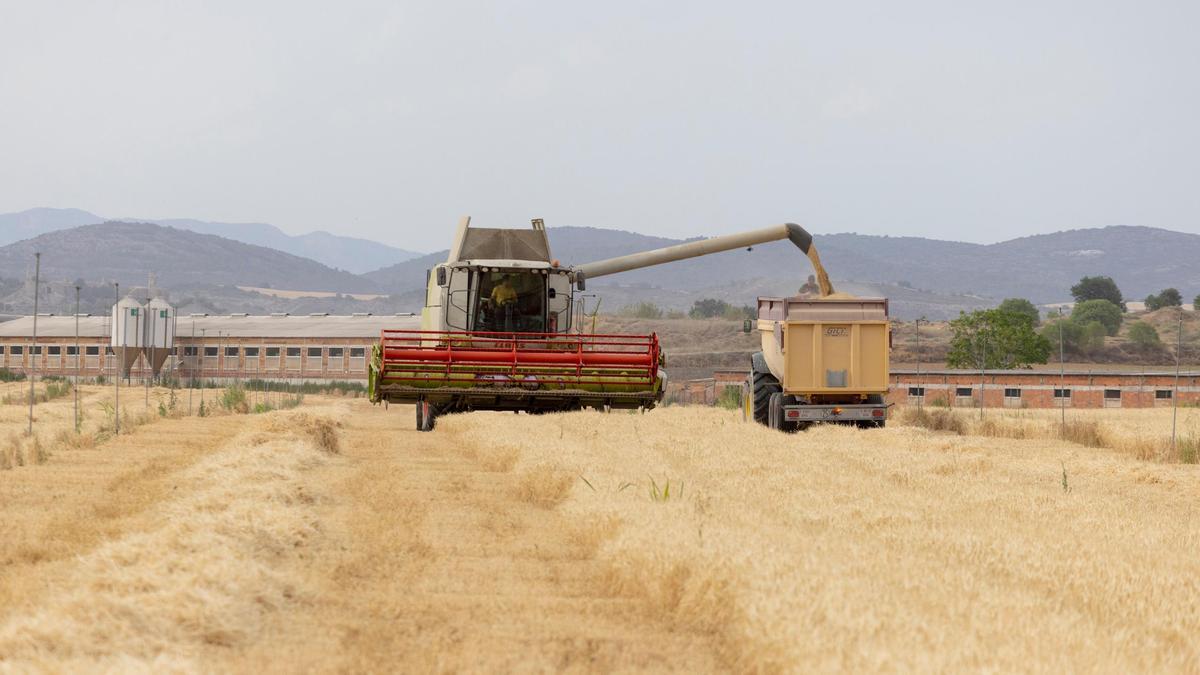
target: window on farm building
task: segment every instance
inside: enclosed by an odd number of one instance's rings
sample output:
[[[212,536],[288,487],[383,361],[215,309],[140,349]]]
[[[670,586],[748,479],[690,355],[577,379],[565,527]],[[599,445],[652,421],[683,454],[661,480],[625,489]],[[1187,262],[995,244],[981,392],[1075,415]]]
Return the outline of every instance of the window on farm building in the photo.
[[[320,358],[322,355],[322,347],[309,347],[307,350],[307,356],[310,358]]]
[[[188,357],[194,357],[198,355],[198,347],[193,345],[183,346],[183,356]]]
[[[1173,391],[1169,389],[1160,389],[1155,391],[1155,398],[1161,400],[1169,400],[1173,398]]]
[[[1053,391],[1053,397],[1060,399],[1070,399],[1072,395],[1071,389],[1065,389],[1055,388]]]
[[[924,397],[925,393],[924,387],[908,387],[908,397]]]
[[[1005,388],[1004,393],[1005,398],[1012,398],[1019,399],[1021,396],[1021,388]]]
[[[99,356],[99,346],[85,346],[85,356]],[[194,346],[192,349],[195,350]]]
[[[266,356],[269,358],[276,358],[280,356],[280,347],[266,347]]]
[[[23,355],[24,351],[24,347],[21,345],[14,345],[10,347],[10,354],[15,355]]]
[[[244,347],[244,353],[247,358],[257,358],[259,355],[259,347]]]
[[[234,346],[232,347],[225,347],[225,356],[230,357],[237,357],[239,353],[239,347]]]
[[[286,357],[299,357],[301,354],[301,347],[288,347],[286,350]]]
[[[204,356],[207,357],[214,358],[218,356],[218,348],[206,346],[204,349]]]
[[[973,389],[970,387],[956,387],[955,393],[957,397],[969,397],[973,395]]]
[[[46,347],[49,355],[57,356],[61,355],[62,351],[61,346],[55,345]]]
[[[350,358],[365,358],[365,348],[361,347],[351,347],[350,350]]]
[[[330,347],[328,351],[329,358],[342,358],[344,354],[344,348],[338,347]]]
[[[1121,390],[1117,389],[1104,389],[1104,398],[1109,400],[1114,399],[1120,400],[1121,396]]]

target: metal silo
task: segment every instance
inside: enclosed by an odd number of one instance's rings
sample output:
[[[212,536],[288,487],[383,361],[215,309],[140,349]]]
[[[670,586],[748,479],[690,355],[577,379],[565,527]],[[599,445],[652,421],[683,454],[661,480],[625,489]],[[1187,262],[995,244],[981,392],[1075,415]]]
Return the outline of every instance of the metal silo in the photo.
[[[173,307],[159,296],[150,301],[146,308],[146,318],[144,322],[145,352],[155,375],[158,375],[174,346],[176,317],[176,313]]]
[[[112,317],[111,346],[117,359],[117,367],[122,377],[128,377],[133,366],[142,352],[145,342],[142,329],[145,317],[145,309],[144,305],[128,295],[113,306]]]

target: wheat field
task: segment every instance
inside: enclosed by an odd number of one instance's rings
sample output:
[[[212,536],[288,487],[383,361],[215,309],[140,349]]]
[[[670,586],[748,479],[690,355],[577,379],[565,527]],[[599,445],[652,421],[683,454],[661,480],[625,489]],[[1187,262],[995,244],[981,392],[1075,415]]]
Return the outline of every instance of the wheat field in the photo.
[[[578,413],[535,416],[488,413],[443,417],[430,435],[414,432],[410,406],[374,407],[360,399],[311,396],[297,409],[260,414],[148,415],[125,433],[75,447],[53,439],[71,419],[70,396],[38,405],[38,425],[47,427],[44,458],[0,472],[0,672],[325,672],[688,671],[692,672],[999,671],[1200,672],[1200,525],[1200,466],[1142,459],[1123,447],[1090,447],[1053,438],[1041,413],[996,413],[997,424],[1029,427],[1019,439],[968,427],[960,434],[895,424],[879,431],[824,426],[790,436],[743,423],[737,412],[674,406],[641,414]],[[1106,434],[1135,438],[1160,433],[1162,411],[1101,411]],[[102,426],[105,390],[85,389],[87,424]],[[21,429],[21,406],[0,406],[0,441]],[[1200,422],[1186,411],[1183,429]]]

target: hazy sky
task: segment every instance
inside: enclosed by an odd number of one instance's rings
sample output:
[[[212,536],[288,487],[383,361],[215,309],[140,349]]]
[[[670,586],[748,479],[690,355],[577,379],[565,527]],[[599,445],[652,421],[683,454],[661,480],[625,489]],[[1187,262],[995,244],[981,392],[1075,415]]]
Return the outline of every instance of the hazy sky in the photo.
[[[791,220],[818,233],[840,231],[992,241],[1050,230],[1135,223],[1200,233],[1200,3],[1192,2],[630,2],[133,2],[0,2],[0,212],[45,206],[84,208],[104,215],[270,222],[294,233],[317,229],[368,237],[420,251],[445,248],[458,215],[471,213],[479,225],[520,226],[539,216],[549,224],[614,227],[667,236],[713,234]]]

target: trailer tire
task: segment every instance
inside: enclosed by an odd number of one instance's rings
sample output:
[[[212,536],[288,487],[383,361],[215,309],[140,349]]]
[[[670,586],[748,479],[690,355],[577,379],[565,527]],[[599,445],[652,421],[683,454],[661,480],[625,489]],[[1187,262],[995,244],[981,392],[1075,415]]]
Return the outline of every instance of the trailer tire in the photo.
[[[783,396],[781,392],[774,392],[768,398],[768,427],[778,431],[782,431],[784,427],[784,420],[782,400]]]
[[[761,352],[757,352],[752,357],[751,385],[752,411],[754,421],[767,426],[771,426],[769,416],[771,394],[782,393],[782,388],[778,381],[768,370]]]
[[[883,395],[879,394],[872,394],[867,397],[867,403],[875,405],[884,405],[885,401]],[[884,418],[878,420],[872,423],[875,428],[884,428],[886,424],[886,411]]]

